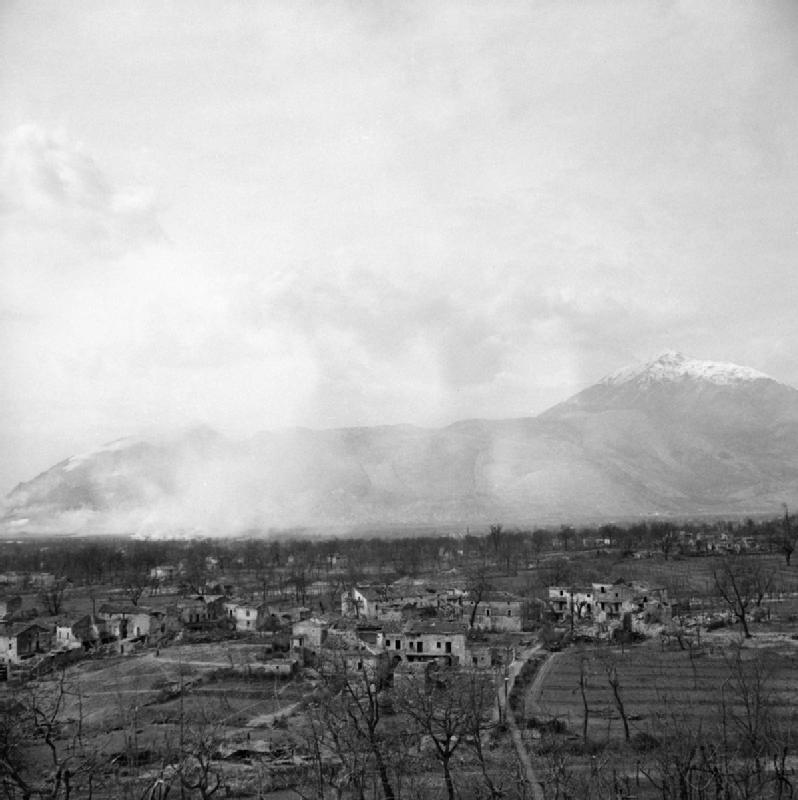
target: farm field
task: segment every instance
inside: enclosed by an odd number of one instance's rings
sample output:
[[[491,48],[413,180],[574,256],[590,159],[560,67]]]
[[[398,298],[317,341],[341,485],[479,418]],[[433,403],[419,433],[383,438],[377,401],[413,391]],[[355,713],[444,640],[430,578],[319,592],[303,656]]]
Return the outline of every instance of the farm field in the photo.
[[[616,645],[585,646],[550,655],[540,672],[540,679],[528,689],[518,723],[527,728],[526,744],[544,780],[553,788],[552,796],[607,796],[662,797],[662,770],[682,768],[700,783],[701,776],[711,772],[709,761],[722,759],[725,769],[742,769],[754,752],[770,752],[775,741],[791,742],[798,730],[798,642],[784,635],[766,634],[738,648],[739,640],[727,631],[702,637],[702,645],[691,653],[673,644],[664,649],[656,639],[622,649]],[[786,763],[789,770],[798,766],[791,751]],[[618,698],[630,729],[627,738]],[[647,781],[646,770],[658,778]],[[585,740],[585,703],[588,708]]]
[[[741,713],[740,681],[753,682],[759,676],[766,681],[771,714],[786,719],[798,713],[798,642],[787,640],[779,647],[744,647],[741,652],[741,669],[739,673],[727,642],[706,635],[702,648],[691,655],[674,645],[663,651],[658,642],[651,641],[624,649],[605,645],[572,650],[552,656],[557,662],[547,671],[537,697],[526,696],[525,718],[557,719],[564,723],[571,734],[581,734],[584,717],[584,709],[580,686],[580,673],[584,674],[585,692],[588,708],[588,739],[607,742],[624,738],[623,724],[608,678],[608,670],[615,668],[621,697],[629,722],[631,736],[637,733],[654,734],[670,718],[686,725],[720,725],[723,705],[736,714]]]
[[[178,695],[182,685],[184,698],[198,696],[225,695],[229,700],[232,694],[273,711],[275,706],[273,680],[247,681],[244,677],[248,666],[255,665],[264,647],[256,645],[228,643],[224,649],[216,645],[181,645],[162,650],[158,656],[151,650],[138,654],[83,662],[68,669],[64,678],[69,687],[64,708],[68,716],[77,720],[80,715],[85,726],[108,727],[133,706],[143,710],[168,708],[172,697]],[[207,682],[210,675],[235,669],[242,677],[232,681],[234,686],[227,685],[231,680]],[[262,708],[253,709],[253,716],[263,712]]]
[[[189,743],[203,739],[213,743],[214,750],[232,757],[238,749],[270,753],[285,737],[273,727],[278,718],[291,715],[310,690],[307,681],[250,674],[246,666],[256,666],[263,653],[263,645],[227,642],[223,648],[217,644],[197,645],[178,645],[161,650],[81,662],[31,685],[24,691],[35,692],[38,706],[48,713],[57,707],[57,719],[64,735],[78,733],[81,746],[92,750],[103,763],[116,765],[116,771],[101,779],[115,798],[135,773],[141,780],[148,772],[162,768],[163,755],[174,751],[185,741]],[[237,771],[247,772],[233,757],[224,771],[234,783]],[[32,754],[46,761],[46,748]],[[95,788],[95,797],[106,797],[102,788]]]

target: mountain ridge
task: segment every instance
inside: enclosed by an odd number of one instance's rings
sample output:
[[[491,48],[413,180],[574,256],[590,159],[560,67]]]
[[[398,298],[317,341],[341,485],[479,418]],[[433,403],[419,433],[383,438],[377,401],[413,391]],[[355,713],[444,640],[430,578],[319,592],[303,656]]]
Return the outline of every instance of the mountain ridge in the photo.
[[[602,378],[598,383],[603,384],[616,384],[636,380],[642,383],[690,378],[705,380],[722,385],[735,382],[754,380],[774,380],[773,378],[757,370],[727,362],[720,362],[690,358],[676,351],[665,351],[657,357],[640,365],[633,365],[622,368]]]
[[[259,432],[245,440],[230,440],[210,429],[194,429],[170,440],[151,442],[135,437],[119,439],[91,453],[75,455],[18,486],[6,497],[3,525],[6,531],[109,532],[166,535],[182,529],[220,535],[255,528],[310,526],[323,529],[387,524],[482,523],[498,519],[514,524],[657,514],[760,513],[791,500],[798,482],[798,391],[757,371],[724,362],[703,362],[669,351],[641,366],[620,369],[535,417],[460,420],[438,429],[405,424],[327,429],[296,428]]]

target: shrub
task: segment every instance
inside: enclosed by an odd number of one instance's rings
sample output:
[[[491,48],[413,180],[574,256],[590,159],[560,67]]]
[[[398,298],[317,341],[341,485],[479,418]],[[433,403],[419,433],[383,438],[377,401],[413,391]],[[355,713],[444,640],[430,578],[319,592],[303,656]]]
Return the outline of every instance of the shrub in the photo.
[[[542,721],[535,718],[529,718],[526,723],[527,729],[537,729],[546,734],[566,734],[569,730],[567,723],[563,720],[558,718],[553,718],[548,720]]]
[[[631,738],[631,744],[634,750],[641,752],[646,752],[654,750],[660,746],[660,741],[652,735],[646,732],[640,732],[634,734]]]

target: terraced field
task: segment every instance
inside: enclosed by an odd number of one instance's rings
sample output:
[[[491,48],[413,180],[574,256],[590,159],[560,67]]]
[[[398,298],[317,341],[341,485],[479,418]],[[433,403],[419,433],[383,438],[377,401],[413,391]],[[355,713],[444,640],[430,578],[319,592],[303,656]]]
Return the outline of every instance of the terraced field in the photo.
[[[738,662],[726,640],[705,636],[704,646],[692,655],[676,648],[663,650],[658,642],[649,642],[621,650],[617,647],[573,649],[558,655],[556,664],[547,672],[538,697],[527,697],[525,711],[526,718],[555,719],[565,724],[570,734],[581,738],[585,713],[580,681],[583,675],[588,712],[588,738],[595,742],[619,741],[625,738],[623,723],[609,678],[614,668],[619,695],[629,722],[630,734],[657,735],[664,727],[685,726],[692,728],[717,729],[723,724],[724,712],[727,720],[744,716],[743,695],[757,690],[771,720],[786,722],[798,713],[798,642],[783,637],[778,645],[742,647]]]

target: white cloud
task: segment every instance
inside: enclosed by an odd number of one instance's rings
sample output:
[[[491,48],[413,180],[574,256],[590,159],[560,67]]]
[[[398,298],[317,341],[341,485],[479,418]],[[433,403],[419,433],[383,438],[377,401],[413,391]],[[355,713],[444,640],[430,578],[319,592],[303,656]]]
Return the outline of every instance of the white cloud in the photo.
[[[202,3],[192,17],[161,4],[12,8],[0,33],[6,64],[0,85],[7,129],[0,169],[2,396],[8,428],[90,444],[152,426],[199,422],[242,431],[287,424],[328,425],[409,421],[435,425],[466,416],[506,416],[540,409],[626,362],[671,347],[710,358],[741,361],[789,379],[794,320],[798,110],[783,100],[796,90],[795,13],[784,3],[738,6],[725,15],[692,5],[457,2],[452,3],[264,5]]]
[[[150,193],[143,187],[114,188],[80,143],[70,139],[64,131],[49,131],[36,124],[24,124],[11,131],[3,141],[0,162],[0,204],[4,226],[11,226],[17,230],[22,226],[27,236],[40,236],[42,231],[57,232],[69,240],[79,240],[82,245],[108,253],[117,254],[163,237]]]

